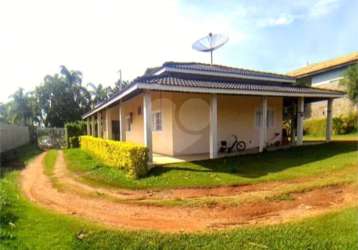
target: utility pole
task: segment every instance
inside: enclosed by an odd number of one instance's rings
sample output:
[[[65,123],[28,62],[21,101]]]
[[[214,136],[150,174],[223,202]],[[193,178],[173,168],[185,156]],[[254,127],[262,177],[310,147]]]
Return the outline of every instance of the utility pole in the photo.
[[[119,90],[122,90],[122,71],[123,70],[119,69],[118,72],[120,76],[119,85]]]

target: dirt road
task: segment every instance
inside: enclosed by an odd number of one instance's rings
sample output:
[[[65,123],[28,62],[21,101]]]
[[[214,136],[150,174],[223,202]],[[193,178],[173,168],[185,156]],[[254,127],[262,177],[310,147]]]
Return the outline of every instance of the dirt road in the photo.
[[[190,232],[258,224],[264,225],[281,223],[324,213],[345,207],[354,205],[358,197],[357,187],[349,186],[336,186],[317,189],[308,192],[293,194],[293,199],[278,201],[269,201],[249,202],[234,206],[190,207],[163,207],[151,205],[142,205],[123,202],[132,200],[184,198],[210,196],[232,196],[263,191],[279,188],[286,184],[292,184],[292,181],[261,184],[245,186],[203,189],[178,189],[162,191],[138,191],[119,189],[96,188],[81,182],[67,170],[62,151],[57,158],[54,175],[56,184],[44,173],[42,164],[45,153],[41,154],[22,171],[21,185],[24,193],[32,201],[40,205],[58,212],[87,219],[117,228],[156,230],[164,232],[172,232],[185,231]],[[95,194],[104,194],[103,196]]]

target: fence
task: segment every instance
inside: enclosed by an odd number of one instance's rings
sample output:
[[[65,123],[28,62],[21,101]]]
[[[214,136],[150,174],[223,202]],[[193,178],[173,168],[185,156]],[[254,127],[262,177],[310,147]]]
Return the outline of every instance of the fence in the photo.
[[[64,128],[38,128],[37,131],[38,145],[42,148],[61,148],[65,146],[65,132]]]
[[[30,135],[28,127],[22,126],[13,125],[2,123],[0,123],[0,153],[2,153],[11,150],[28,143],[30,142]]]

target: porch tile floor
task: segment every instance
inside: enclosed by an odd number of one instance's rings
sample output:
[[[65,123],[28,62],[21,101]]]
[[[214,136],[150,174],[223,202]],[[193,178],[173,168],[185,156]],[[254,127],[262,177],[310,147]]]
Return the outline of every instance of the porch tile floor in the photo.
[[[206,160],[210,159],[209,154],[197,154],[189,155],[175,156],[171,156],[160,154],[154,153],[153,156],[153,161],[154,165],[162,165],[175,163],[186,162],[205,160]],[[218,157],[219,158],[234,156],[240,155],[255,154],[259,152],[259,148],[251,148],[243,152],[232,153],[228,154],[219,154]],[[273,151],[298,146],[296,145],[282,145],[284,146],[272,147],[267,148],[267,151]],[[312,145],[325,143],[325,141],[306,141],[308,142],[304,142],[301,146],[308,145]]]

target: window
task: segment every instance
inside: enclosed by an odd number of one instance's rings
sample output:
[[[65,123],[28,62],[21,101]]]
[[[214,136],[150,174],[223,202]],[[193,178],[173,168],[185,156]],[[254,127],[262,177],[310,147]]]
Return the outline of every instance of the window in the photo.
[[[130,115],[129,115],[127,116],[126,117],[126,127],[127,131],[131,131],[132,120]]]
[[[274,127],[274,111],[272,110],[267,110],[267,125],[266,123],[267,128],[271,128]],[[260,128],[261,123],[262,115],[261,111],[257,111],[256,114],[256,127],[259,128]]]
[[[153,123],[153,130],[156,131],[161,131],[162,129],[162,113],[160,112],[153,112],[153,117],[152,115]]]

